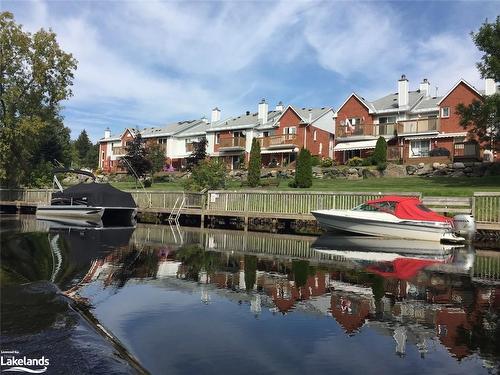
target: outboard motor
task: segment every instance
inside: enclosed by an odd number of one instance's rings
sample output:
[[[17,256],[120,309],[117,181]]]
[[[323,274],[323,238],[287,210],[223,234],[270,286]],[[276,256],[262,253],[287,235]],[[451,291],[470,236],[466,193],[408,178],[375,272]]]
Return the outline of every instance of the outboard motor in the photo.
[[[456,233],[461,236],[468,240],[472,240],[474,238],[476,231],[476,225],[474,217],[471,215],[464,214],[454,215],[453,220]]]

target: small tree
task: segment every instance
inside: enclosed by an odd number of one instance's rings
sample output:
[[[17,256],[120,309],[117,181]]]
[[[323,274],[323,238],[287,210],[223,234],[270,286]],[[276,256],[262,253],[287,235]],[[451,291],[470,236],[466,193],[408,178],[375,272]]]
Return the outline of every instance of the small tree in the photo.
[[[226,167],[224,163],[216,159],[205,159],[197,165],[193,167],[191,176],[185,182],[184,186],[186,190],[196,191],[200,191],[204,189],[219,189],[225,187],[226,179]]]
[[[249,186],[254,187],[259,186],[260,182],[261,166],[261,156],[260,143],[255,137],[252,141],[252,145],[250,155],[249,165],[248,172],[248,182]]]
[[[128,174],[133,175],[137,174],[138,177],[143,177],[151,171],[151,162],[148,160],[144,142],[139,132],[131,142],[126,148],[127,154],[122,158],[126,160],[120,160],[121,166],[126,169]]]
[[[384,137],[380,136],[376,142],[376,146],[374,152],[372,156],[373,164],[377,165],[382,163],[386,163],[387,159],[387,143]]]
[[[151,164],[152,178],[153,181],[154,179],[154,173],[156,173],[162,171],[165,163],[165,156],[159,144],[153,144],[148,148],[147,153],[147,157]]]
[[[208,145],[208,140],[204,137],[197,142],[193,142],[193,151],[191,155],[187,158],[187,168],[188,170],[192,170],[194,166],[198,165],[200,162],[206,159],[208,155],[206,151],[207,143]]]
[[[306,149],[302,148],[299,153],[297,160],[297,164],[295,176],[295,187],[304,188],[308,188],[312,186],[312,157],[310,152]]]

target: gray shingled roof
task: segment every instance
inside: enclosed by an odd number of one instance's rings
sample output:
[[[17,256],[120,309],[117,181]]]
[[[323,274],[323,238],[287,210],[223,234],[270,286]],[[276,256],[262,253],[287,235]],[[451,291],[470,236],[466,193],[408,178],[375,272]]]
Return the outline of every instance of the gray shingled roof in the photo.
[[[176,133],[175,136],[178,137],[185,137],[196,136],[205,135],[208,127],[207,123],[203,121],[199,121],[198,124]]]
[[[423,98],[412,110],[412,112],[421,112],[430,111],[436,109],[438,106],[438,102],[443,98],[441,97],[429,97],[427,98]]]
[[[276,110],[268,111],[268,122],[262,125],[258,119],[258,112],[251,113],[227,119],[222,120],[211,124],[207,129],[208,132],[213,131],[224,130],[241,129],[245,129],[257,127],[264,127],[273,123],[276,118],[282,113]]]
[[[312,122],[331,109],[330,107],[312,108],[306,108],[304,107],[300,108],[293,106],[292,105],[293,110],[297,112],[304,122],[309,123],[310,121]]]
[[[186,121],[182,121],[168,124],[162,127],[156,127],[144,128],[141,132],[142,137],[144,138],[162,136],[169,136],[173,135],[197,125],[201,122],[205,123],[201,120],[190,120]]]
[[[376,111],[381,111],[398,110],[398,93],[394,93],[383,97],[371,102]],[[409,102],[408,107],[411,108],[423,97],[423,93],[419,91],[409,91]]]

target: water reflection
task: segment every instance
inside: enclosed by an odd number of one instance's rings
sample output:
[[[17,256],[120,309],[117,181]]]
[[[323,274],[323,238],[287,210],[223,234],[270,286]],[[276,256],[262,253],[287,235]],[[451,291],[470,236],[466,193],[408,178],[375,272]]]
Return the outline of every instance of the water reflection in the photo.
[[[314,369],[325,371],[335,366],[345,373],[363,371],[375,373],[382,369],[410,373],[439,368],[449,372],[494,372],[499,363],[500,259],[496,253],[485,253],[469,247],[454,247],[425,242],[384,241],[350,237],[308,237],[139,225],[135,231],[100,232],[47,228],[49,244],[57,234],[63,260],[54,280],[65,285],[71,284],[70,293],[88,300],[101,323],[117,336],[151,373],[162,373],[166,367],[174,372],[213,372],[231,369],[227,361],[238,362],[247,371],[269,372],[286,371],[294,373]],[[2,278],[13,282],[53,277],[55,259],[48,256],[50,245],[30,246],[30,236],[46,236],[39,232],[29,236],[8,232],[8,242],[18,244],[26,254],[13,259],[12,250],[7,249],[4,269],[4,249],[2,245]],[[194,359],[201,341],[211,342],[204,349],[206,354]],[[394,362],[387,355],[391,354],[409,361]],[[210,358],[210,367],[205,368],[204,355]],[[35,265],[25,266],[29,257],[33,257]],[[414,358],[430,358],[430,361],[415,362]],[[21,230],[31,230],[27,220]],[[162,347],[169,347],[167,353],[158,349]]]

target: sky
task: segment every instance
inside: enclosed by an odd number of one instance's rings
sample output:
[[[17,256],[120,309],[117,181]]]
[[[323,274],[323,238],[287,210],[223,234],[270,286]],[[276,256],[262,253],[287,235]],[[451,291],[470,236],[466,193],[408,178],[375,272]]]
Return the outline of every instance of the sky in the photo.
[[[471,38],[470,31],[476,31],[486,19],[493,21],[500,12],[500,2],[412,1],[387,2],[379,1],[179,1],[131,0],[55,1],[1,0],[0,9],[10,11],[26,31],[34,32],[42,28],[53,29],[63,50],[72,54],[78,61],[71,98],[63,103],[65,123],[72,131],[72,139],[85,129],[94,142],[102,137],[107,126],[115,135],[127,127],[161,126],[172,122],[209,117],[213,108],[218,107],[223,118],[257,110],[258,104],[264,97],[272,109],[279,101],[301,107],[332,107],[336,110],[353,91],[369,100],[397,91],[397,81],[403,73],[408,77],[411,89],[416,89],[424,77],[430,80],[432,94],[444,95],[461,77],[482,90],[485,86],[474,64],[482,58]]]

